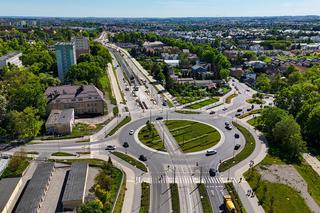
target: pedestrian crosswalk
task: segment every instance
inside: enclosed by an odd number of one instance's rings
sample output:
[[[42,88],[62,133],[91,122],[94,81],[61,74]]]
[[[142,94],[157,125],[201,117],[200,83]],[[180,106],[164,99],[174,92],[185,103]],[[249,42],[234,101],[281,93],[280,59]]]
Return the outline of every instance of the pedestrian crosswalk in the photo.
[[[178,176],[174,178],[175,177],[167,176],[160,176],[162,175],[155,177],[143,177],[137,176],[135,179],[135,183],[139,183],[146,182],[153,184],[173,183],[181,184],[183,185],[184,184],[188,185],[189,184],[195,184],[200,183],[200,177],[188,176]],[[215,177],[205,176],[201,178],[201,183],[215,185],[223,185],[223,183],[227,182],[226,178],[219,177]]]

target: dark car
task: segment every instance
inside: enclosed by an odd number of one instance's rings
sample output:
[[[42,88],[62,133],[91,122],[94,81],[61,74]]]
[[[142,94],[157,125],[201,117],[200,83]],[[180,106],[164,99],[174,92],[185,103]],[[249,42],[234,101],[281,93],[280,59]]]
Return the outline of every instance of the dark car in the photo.
[[[241,115],[242,114],[238,113],[234,116],[238,117],[241,116]]]
[[[113,145],[109,145],[104,149],[107,150],[115,150],[117,148]]]
[[[236,144],[234,148],[236,150],[237,150],[242,146],[240,144]]]
[[[237,109],[237,112],[242,112],[244,110],[240,109]]]
[[[215,113],[216,112],[212,111],[208,114],[212,115],[215,114]]]
[[[235,133],[234,137],[237,138],[239,138],[241,136],[237,133]]]
[[[232,130],[232,126],[230,125],[229,125],[225,127],[227,130]]]
[[[140,161],[147,161],[147,159],[144,155],[140,155],[139,158]]]
[[[215,169],[211,168],[210,167],[209,174],[211,177],[217,176],[216,175],[217,171]]]
[[[249,108],[248,107],[247,111],[251,111],[253,109]]]
[[[159,116],[161,117],[157,117],[156,120],[163,120],[163,117]]]
[[[124,142],[123,145],[124,148],[128,148],[129,146],[128,142]]]

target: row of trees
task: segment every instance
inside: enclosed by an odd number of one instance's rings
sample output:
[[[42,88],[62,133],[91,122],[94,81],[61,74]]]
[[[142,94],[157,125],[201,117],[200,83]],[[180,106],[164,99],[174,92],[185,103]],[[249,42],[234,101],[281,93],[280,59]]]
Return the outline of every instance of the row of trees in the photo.
[[[277,108],[267,111],[262,114],[262,123],[271,141],[278,143],[284,143],[282,151],[286,148],[291,150],[281,154],[293,156],[288,156],[288,159],[294,159],[298,157],[297,153],[300,152],[305,151],[305,146],[303,141],[306,141],[307,147],[312,150],[320,151],[320,133],[319,129],[320,123],[320,66],[315,66],[303,72],[303,73],[293,67],[290,66],[286,74],[288,78],[282,78],[282,85],[274,89],[276,91],[275,102]],[[267,76],[263,76],[266,80],[267,81]],[[277,126],[276,123],[281,121]]]

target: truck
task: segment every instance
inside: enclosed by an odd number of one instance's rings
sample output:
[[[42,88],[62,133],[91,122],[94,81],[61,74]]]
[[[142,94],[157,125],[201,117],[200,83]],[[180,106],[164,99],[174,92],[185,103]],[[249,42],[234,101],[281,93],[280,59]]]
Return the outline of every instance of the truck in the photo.
[[[225,195],[224,197],[224,201],[225,209],[226,213],[236,213],[236,210],[234,204],[230,195]]]

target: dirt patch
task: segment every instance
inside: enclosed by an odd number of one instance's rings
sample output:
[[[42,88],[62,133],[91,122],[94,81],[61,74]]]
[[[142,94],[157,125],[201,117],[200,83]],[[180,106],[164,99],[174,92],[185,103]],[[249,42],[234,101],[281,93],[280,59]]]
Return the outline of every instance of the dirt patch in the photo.
[[[270,182],[286,184],[287,185],[298,191],[305,201],[309,208],[315,212],[320,212],[319,207],[315,202],[308,192],[308,188],[306,183],[299,173],[296,170],[292,165],[272,165],[268,166],[261,166],[257,168],[257,169],[261,175],[262,179]]]

